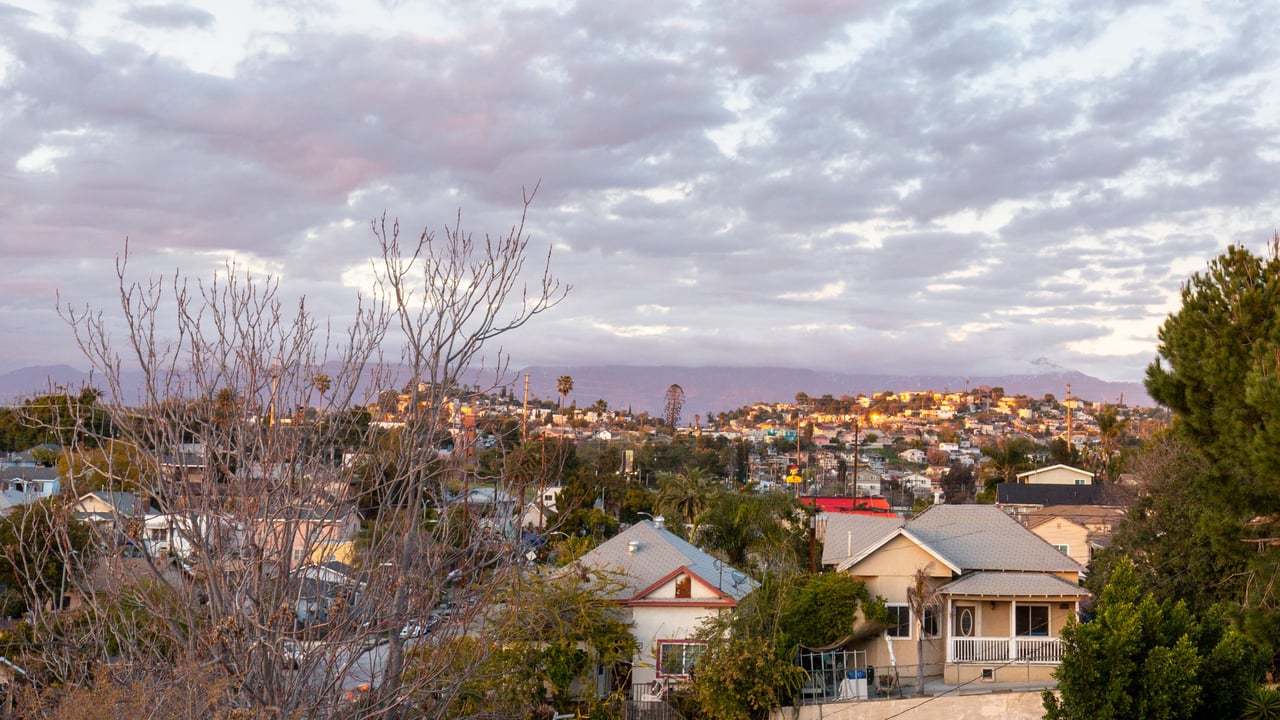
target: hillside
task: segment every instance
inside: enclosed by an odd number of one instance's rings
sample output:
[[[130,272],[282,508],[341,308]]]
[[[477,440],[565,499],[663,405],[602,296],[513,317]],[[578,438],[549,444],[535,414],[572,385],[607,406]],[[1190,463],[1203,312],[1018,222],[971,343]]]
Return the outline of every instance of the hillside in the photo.
[[[573,378],[575,388],[568,398],[582,407],[604,398],[611,408],[661,414],[666,391],[671,384],[679,384],[685,391],[684,419],[689,422],[695,414],[732,410],[754,402],[790,402],[800,391],[812,396],[869,394],[882,391],[958,390],[981,386],[1003,387],[1006,393],[1041,397],[1047,393],[1063,398],[1069,383],[1075,396],[1092,401],[1116,402],[1122,397],[1130,407],[1153,404],[1140,383],[1106,382],[1078,372],[993,376],[969,375],[903,375],[824,372],[792,368],[580,366],[534,366],[520,370],[511,383],[517,397],[523,392],[523,374],[529,373],[531,397],[557,399],[556,379],[563,374]],[[88,374],[65,365],[25,368],[0,375],[0,403],[12,403],[58,385],[76,389],[91,381]],[[137,393],[131,382],[126,382],[125,393]]]

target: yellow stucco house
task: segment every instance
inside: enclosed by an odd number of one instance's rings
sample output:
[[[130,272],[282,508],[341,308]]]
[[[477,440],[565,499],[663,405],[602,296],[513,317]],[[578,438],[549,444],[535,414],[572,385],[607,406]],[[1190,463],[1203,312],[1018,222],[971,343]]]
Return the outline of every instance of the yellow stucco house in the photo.
[[[1076,616],[1088,592],[1078,585],[1083,567],[993,505],[936,505],[912,520],[854,515],[829,515],[822,563],[864,582],[872,595],[885,598],[892,624],[881,633],[854,640],[854,649],[866,652],[866,663],[880,670],[896,668],[903,683],[913,682],[918,664],[924,664],[926,678],[941,678],[946,682],[1048,679],[1061,659],[1060,637],[1063,627]],[[909,593],[920,572],[924,577],[925,598],[932,601],[920,618],[912,611]]]

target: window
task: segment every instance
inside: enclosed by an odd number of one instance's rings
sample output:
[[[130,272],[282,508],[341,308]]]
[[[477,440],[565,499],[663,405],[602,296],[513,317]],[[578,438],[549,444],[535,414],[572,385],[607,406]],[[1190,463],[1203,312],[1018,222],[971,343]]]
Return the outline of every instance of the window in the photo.
[[[1069,555],[1069,545],[1065,544],[1055,544],[1054,547],[1065,555]]]
[[[1049,608],[1045,605],[1020,605],[1016,607],[1015,622],[1016,636],[1047,636],[1049,632]]]
[[[923,632],[925,637],[938,637],[940,634],[938,609],[930,606],[924,608],[923,619]]]
[[[688,676],[705,648],[705,643],[672,641],[659,643],[658,652],[658,673],[659,677],[668,676]]]
[[[675,598],[682,599],[691,598],[691,577],[687,575],[682,575],[676,580],[675,587]]]
[[[911,629],[910,622],[911,618],[909,606],[904,605],[887,605],[890,626],[887,630],[889,637],[898,637],[907,638],[911,637]]]

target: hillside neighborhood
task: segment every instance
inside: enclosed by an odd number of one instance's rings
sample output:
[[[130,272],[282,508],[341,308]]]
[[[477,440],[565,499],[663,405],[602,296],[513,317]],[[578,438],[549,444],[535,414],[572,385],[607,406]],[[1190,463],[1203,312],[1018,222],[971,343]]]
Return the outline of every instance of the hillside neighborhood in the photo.
[[[454,388],[440,396],[441,435],[433,454],[460,483],[430,513],[443,522],[447,512],[471,513],[487,538],[478,546],[493,556],[489,570],[455,554],[389,631],[409,657],[422,645],[484,632],[508,601],[490,590],[513,579],[501,567],[548,578],[605,578],[584,585],[613,607],[634,648],[582,675],[557,697],[573,704],[612,696],[631,717],[650,717],[685,692],[708,640],[698,632],[705,619],[735,610],[770,572],[818,571],[846,576],[865,586],[869,604],[844,621],[848,631],[826,647],[802,647],[792,660],[804,679],[781,704],[805,705],[904,696],[928,688],[1010,680],[1048,684],[1061,657],[1060,632],[1091,600],[1081,583],[1093,553],[1104,547],[1138,488],[1113,470],[1124,450],[1165,423],[1159,412],[1077,400],[1012,396],[984,386],[968,392],[880,393],[874,396],[799,398],[795,404],[757,404],[678,424],[609,410],[604,399],[587,409]],[[384,569],[368,559],[370,518],[387,511],[361,490],[373,456],[355,446],[330,453],[322,476],[307,476],[307,492],[286,504],[238,492],[292,475],[297,468],[241,456],[231,475],[218,449],[194,441],[160,448],[154,456],[121,463],[119,477],[101,471],[102,442],[75,437],[66,447],[50,441],[6,453],[0,461],[3,509],[10,521],[37,507],[73,526],[46,526],[44,534],[81,541],[58,565],[57,587],[5,588],[11,624],[98,606],[156,578],[188,598],[208,593],[208,567],[230,578],[251,568],[268,573],[287,598],[288,622],[247,644],[275,666],[302,669],[321,658],[343,666],[336,689],[357,696],[388,671],[374,591]],[[719,492],[735,507],[749,498],[781,500],[742,546],[698,547],[706,512],[689,506]],[[423,411],[426,387],[382,394],[356,413],[365,433],[394,438]],[[286,415],[238,404],[220,426],[309,436],[339,412],[301,406]],[[467,483],[468,469],[486,467],[513,444],[558,457],[559,466],[517,483],[507,471]],[[66,434],[35,419],[38,403],[68,400],[46,395],[12,410],[6,419],[53,438]],[[564,462],[569,456],[596,457],[609,482],[587,483]],[[10,693],[19,687],[35,657],[9,641]],[[788,561],[775,554],[790,534],[810,547]],[[81,393],[74,412],[93,416],[95,394]],[[931,601],[913,610],[910,594],[918,579]],[[673,500],[672,485],[693,480],[692,497]],[[155,482],[140,482],[146,463],[155,471]]]

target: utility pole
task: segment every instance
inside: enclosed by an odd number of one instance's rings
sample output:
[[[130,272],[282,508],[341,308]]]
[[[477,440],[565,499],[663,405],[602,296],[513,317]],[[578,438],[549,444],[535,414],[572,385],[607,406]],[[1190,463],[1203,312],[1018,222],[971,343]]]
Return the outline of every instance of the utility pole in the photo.
[[[528,405],[529,389],[529,375],[527,372],[524,377],[524,390],[522,412],[522,442],[527,440]]]
[[[1071,386],[1069,382],[1066,387],[1066,399],[1065,401],[1067,413],[1067,431],[1066,435],[1067,447],[1067,456],[1069,460],[1073,455],[1072,432],[1072,409],[1073,401],[1071,395]]]

